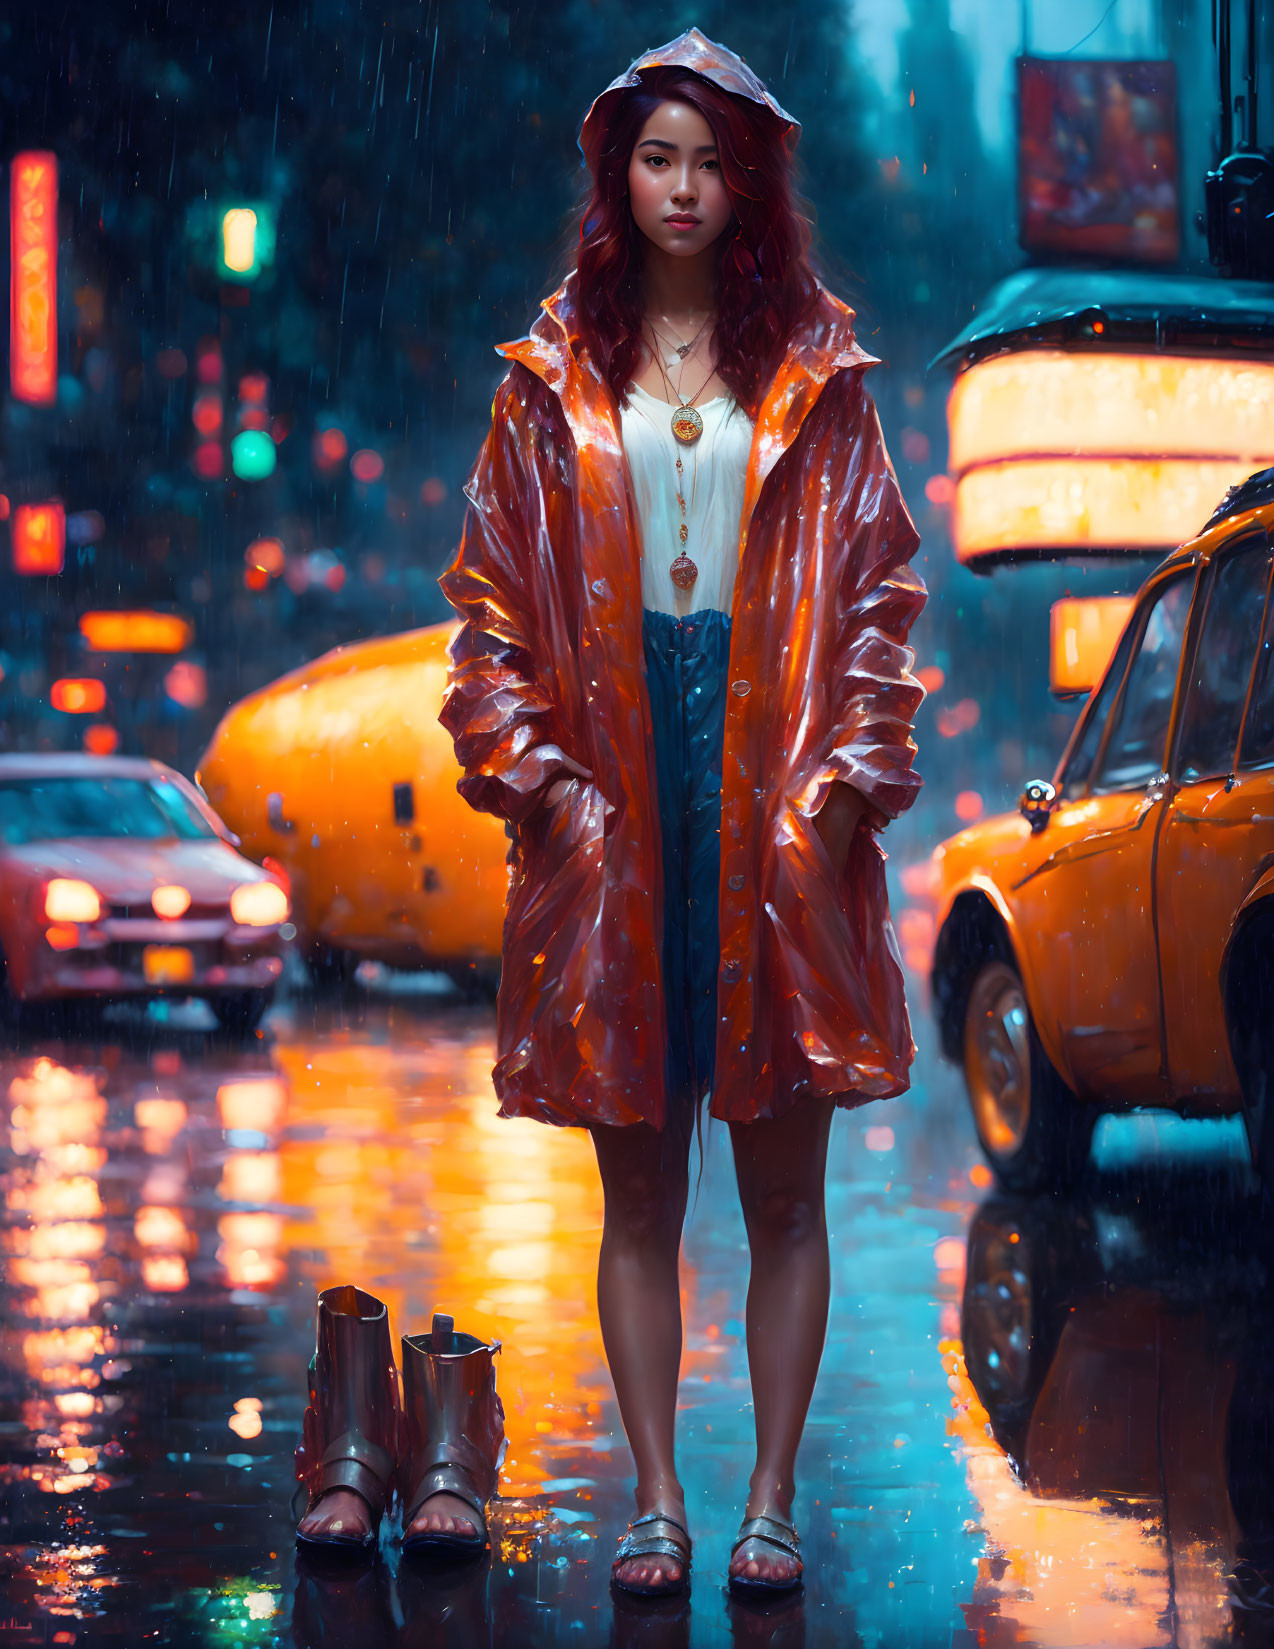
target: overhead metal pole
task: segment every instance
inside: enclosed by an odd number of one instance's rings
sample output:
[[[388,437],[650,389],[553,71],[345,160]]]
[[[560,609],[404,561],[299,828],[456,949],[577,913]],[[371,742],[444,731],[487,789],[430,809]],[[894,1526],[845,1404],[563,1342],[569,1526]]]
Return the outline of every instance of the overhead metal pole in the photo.
[[[1257,0],[1248,0],[1247,83],[1246,139],[1249,147],[1254,150],[1257,146]]]

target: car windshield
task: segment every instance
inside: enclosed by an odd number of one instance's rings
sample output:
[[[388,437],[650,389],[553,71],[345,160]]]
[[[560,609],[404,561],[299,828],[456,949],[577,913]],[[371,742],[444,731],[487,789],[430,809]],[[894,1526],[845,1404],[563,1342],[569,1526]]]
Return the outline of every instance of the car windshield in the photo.
[[[0,780],[0,841],[11,847],[43,840],[65,838],[130,838],[150,840],[209,838],[216,833],[175,784],[165,780],[128,777],[64,776]]]

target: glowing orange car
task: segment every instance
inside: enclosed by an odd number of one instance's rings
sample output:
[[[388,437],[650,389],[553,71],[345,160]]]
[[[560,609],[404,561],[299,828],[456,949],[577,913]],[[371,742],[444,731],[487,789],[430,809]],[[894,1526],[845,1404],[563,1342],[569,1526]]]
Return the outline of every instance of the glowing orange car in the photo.
[[[206,997],[226,1029],[247,1032],[261,1020],[281,971],[280,937],[290,909],[281,883],[237,852],[225,827],[185,778],[159,762],[136,758],[38,754],[0,756],[0,994],[8,1006],[88,998],[102,1000],[170,995]]]
[[[288,874],[299,943],[318,979],[340,980],[362,959],[448,971],[463,985],[488,982],[498,969],[507,885],[507,840],[500,820],[474,812],[455,791],[460,774],[450,739],[438,722],[453,624],[445,624],[339,648],[242,700],[224,716],[203,758],[198,777],[210,799],[253,857],[279,863]]]
[[[1028,782],[1017,814],[987,819],[940,845],[932,862],[938,926],[932,980],[944,1051],[962,1065],[980,1143],[1002,1183],[1024,1191],[1063,1184],[1079,1174],[1096,1117],[1103,1111],[1155,1105],[1202,1117],[1244,1111],[1257,1166],[1274,1170],[1274,1128],[1262,1129],[1266,1090],[1274,1064],[1274,600],[1271,595],[1274,470],[1265,470],[1232,491],[1201,535],[1171,554],[1143,586],[1100,685],[1091,694],[1052,782]]]

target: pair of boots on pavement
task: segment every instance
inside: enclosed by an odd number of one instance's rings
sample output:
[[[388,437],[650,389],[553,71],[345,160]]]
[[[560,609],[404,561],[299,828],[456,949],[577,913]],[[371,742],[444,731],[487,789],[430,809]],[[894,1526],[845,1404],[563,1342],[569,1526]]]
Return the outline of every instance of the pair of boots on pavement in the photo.
[[[403,1509],[403,1552],[442,1562],[480,1555],[487,1547],[486,1505],[494,1493],[505,1448],[503,1409],[495,1385],[494,1355],[501,1347],[455,1331],[451,1317],[434,1315],[431,1333],[401,1336],[402,1396],[385,1303],[353,1285],[342,1285],[319,1293],[316,1316],[316,1349],[309,1368],[309,1401],[295,1458],[297,1479],[308,1492],[307,1517],[330,1490],[344,1489],[359,1496],[370,1512],[368,1529],[297,1533],[298,1545],[327,1554],[375,1551],[381,1519],[396,1492]],[[409,1532],[427,1502],[437,1495],[449,1495],[471,1509],[472,1533],[430,1528]]]

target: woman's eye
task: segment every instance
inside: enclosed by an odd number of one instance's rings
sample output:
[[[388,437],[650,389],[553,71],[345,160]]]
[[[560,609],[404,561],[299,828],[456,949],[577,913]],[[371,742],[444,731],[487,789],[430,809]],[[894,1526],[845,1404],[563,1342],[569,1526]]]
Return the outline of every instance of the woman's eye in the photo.
[[[666,157],[656,154],[646,156],[648,164],[662,166],[667,164]]]
[[[720,164],[718,160],[709,160],[704,162],[703,161],[703,166],[710,169],[719,170]]]

